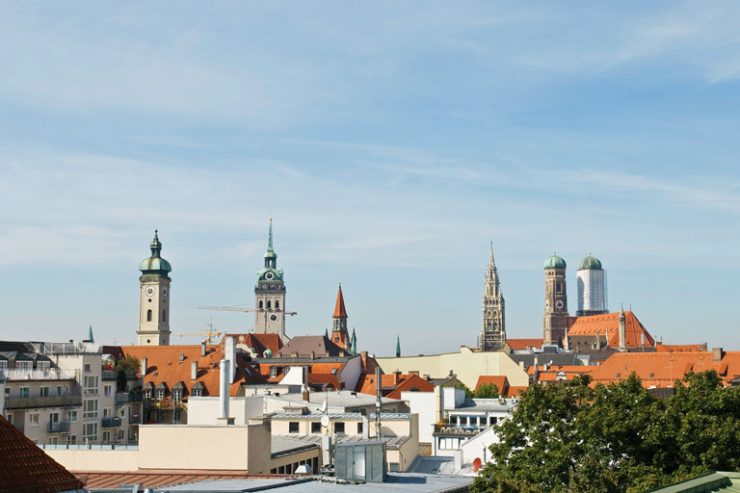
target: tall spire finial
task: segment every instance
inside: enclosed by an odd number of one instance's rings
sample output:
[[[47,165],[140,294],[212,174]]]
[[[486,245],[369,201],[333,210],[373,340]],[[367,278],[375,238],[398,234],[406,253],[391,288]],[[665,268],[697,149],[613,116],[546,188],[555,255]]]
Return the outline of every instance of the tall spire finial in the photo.
[[[155,230],[154,238],[153,238],[150,244],[151,251],[152,253],[152,257],[160,257],[162,245],[158,237],[158,231],[156,228]]]
[[[401,357],[400,335],[401,334],[398,334],[397,337],[396,353],[396,357]]]
[[[273,249],[273,234],[272,223],[272,219],[270,216],[269,220],[269,224],[268,243],[268,251],[272,251]]]

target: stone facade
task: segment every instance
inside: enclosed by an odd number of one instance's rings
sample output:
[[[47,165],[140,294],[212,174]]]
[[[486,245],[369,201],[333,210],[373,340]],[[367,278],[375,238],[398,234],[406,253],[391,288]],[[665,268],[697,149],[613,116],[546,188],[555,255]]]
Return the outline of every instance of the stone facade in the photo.
[[[483,307],[483,330],[479,336],[479,349],[483,351],[497,350],[503,348],[506,342],[505,317],[505,301],[500,288],[500,284],[494,258],[493,248],[491,244],[490,254],[484,284]]]

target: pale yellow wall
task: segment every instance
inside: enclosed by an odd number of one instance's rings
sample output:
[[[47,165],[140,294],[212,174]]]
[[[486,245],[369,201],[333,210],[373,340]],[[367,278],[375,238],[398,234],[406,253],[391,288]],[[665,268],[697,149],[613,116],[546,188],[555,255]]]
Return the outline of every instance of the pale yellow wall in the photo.
[[[71,471],[89,471],[124,472],[135,471],[139,469],[139,464],[140,460],[139,451],[133,450],[126,451],[118,450],[78,450],[44,450],[48,455],[67,469]]]
[[[140,466],[144,468],[169,469],[203,469],[226,470],[247,470],[248,435],[250,426],[198,426],[176,425],[149,425],[140,427],[139,449],[141,458]],[[269,447],[266,452],[270,453]]]
[[[522,368],[504,352],[473,352],[470,348],[461,347],[459,352],[420,356],[376,358],[378,363],[386,374],[398,370],[404,373],[411,371],[417,371],[422,375],[427,374],[434,378],[443,378],[448,376],[450,371],[454,372],[459,380],[473,390],[480,375],[506,375],[511,386],[526,386],[530,383],[526,371]]]

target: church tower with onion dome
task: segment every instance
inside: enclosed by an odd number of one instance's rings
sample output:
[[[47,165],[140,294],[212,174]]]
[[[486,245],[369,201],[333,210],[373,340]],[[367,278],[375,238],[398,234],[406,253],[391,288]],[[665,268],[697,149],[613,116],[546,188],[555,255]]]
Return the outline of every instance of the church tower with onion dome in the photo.
[[[566,275],[566,261],[558,255],[554,254],[546,260],[544,265],[545,281],[545,295],[544,326],[544,344],[555,344],[562,345],[565,340],[570,320],[567,302]]]
[[[158,233],[155,229],[155,235],[150,244],[151,256],[142,261],[139,268],[141,272],[140,281],[140,311],[139,328],[137,332],[137,345],[165,346],[170,344],[170,288],[171,280],[169,276],[171,269],[170,263],[161,257],[162,244],[158,237]]]
[[[597,258],[589,255],[583,259],[579,268],[576,274],[577,282],[578,306],[576,316],[582,316],[595,315],[608,313],[606,281],[606,271],[603,269],[601,261]]]
[[[285,301],[286,289],[283,278],[283,270],[276,268],[277,256],[273,247],[273,236],[272,219],[269,220],[268,245],[264,258],[264,268],[259,271],[255,291],[255,333],[278,333],[283,341],[287,340],[285,333]]]

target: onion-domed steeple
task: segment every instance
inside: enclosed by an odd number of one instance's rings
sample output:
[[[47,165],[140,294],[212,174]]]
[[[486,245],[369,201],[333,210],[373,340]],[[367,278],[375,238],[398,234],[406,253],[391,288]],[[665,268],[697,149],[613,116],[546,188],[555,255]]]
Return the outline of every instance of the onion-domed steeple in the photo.
[[[566,269],[567,264],[565,260],[561,257],[556,254],[554,254],[545,261],[544,266],[545,269]]]
[[[142,261],[139,268],[143,275],[157,275],[163,277],[168,277],[168,273],[172,271],[170,263],[161,257],[162,244],[158,237],[158,231],[155,229],[155,234],[150,244],[151,254],[150,256]]]
[[[589,254],[589,255],[583,258],[580,265],[579,270],[602,270],[602,265],[601,261],[597,258]]]

